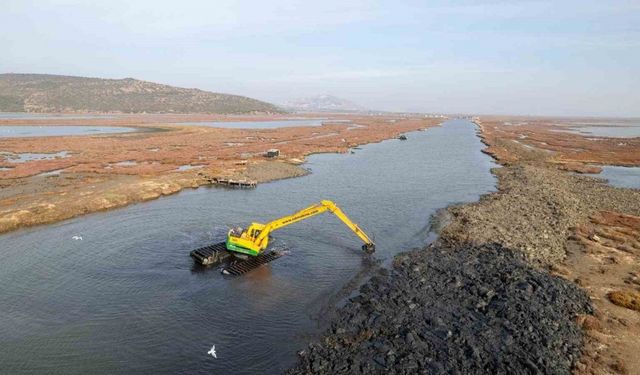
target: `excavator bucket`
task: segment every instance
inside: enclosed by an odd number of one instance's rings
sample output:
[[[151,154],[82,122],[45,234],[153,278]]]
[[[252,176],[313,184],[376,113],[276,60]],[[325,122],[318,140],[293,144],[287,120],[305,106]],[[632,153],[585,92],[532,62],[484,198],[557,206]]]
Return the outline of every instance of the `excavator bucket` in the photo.
[[[373,254],[375,251],[375,244],[373,243],[367,243],[363,245],[362,246],[362,250],[367,254]]]

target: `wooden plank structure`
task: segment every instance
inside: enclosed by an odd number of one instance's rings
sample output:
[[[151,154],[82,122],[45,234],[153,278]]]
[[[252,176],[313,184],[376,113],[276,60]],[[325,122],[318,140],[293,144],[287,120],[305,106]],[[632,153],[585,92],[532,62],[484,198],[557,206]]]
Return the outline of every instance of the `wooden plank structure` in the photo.
[[[279,149],[269,149],[265,154],[266,157],[269,158],[276,158],[281,155]]]
[[[245,179],[239,180],[230,179],[226,178],[214,178],[210,181],[214,184],[227,186],[231,187],[242,188],[253,188],[257,187],[257,181]]]

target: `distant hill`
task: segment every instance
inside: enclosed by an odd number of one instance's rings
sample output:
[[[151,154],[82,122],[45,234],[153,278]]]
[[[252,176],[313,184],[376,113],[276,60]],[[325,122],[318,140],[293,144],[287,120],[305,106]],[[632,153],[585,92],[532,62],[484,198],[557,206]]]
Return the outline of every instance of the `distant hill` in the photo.
[[[316,96],[294,100],[284,103],[283,107],[287,109],[301,111],[351,112],[360,112],[367,111],[367,109],[348,100],[329,95],[320,95]]]
[[[121,79],[108,79],[36,74],[0,74],[0,111],[19,112],[86,112],[161,113],[238,113],[261,112],[283,112],[274,105],[247,97],[209,92],[196,89],[181,88],[129,78]]]

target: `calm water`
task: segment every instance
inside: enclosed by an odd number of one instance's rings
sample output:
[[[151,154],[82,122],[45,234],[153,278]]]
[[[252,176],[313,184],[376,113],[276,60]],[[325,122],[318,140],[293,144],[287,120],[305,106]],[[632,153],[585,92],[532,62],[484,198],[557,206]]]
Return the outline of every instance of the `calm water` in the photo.
[[[136,131],[141,131],[138,129],[123,127],[89,126],[22,126],[0,125],[0,138],[31,137],[60,136],[85,135],[107,134],[116,133],[122,133]]]
[[[18,153],[16,154],[12,153],[0,152],[0,157],[11,163],[23,163],[32,161],[43,160],[51,160],[59,158],[66,158],[71,156],[68,151],[61,151],[56,153]]]
[[[617,187],[640,189],[640,167],[632,167],[610,166],[604,166],[602,172],[598,174],[592,174],[592,176],[607,179],[610,184]]]
[[[626,127],[618,126],[591,126],[577,128],[573,129],[581,134],[602,137],[627,138],[640,137],[640,125],[638,126],[630,126]]]
[[[259,129],[261,128],[266,129],[275,128],[309,126],[321,126],[323,121],[329,121],[321,119],[296,119],[294,120],[261,121],[221,122],[189,122],[175,123],[178,125],[190,125],[214,127],[225,128],[237,128],[242,129],[255,128]],[[340,122],[338,121],[330,121],[333,122]]]
[[[620,121],[598,122],[575,122],[574,125],[580,125],[573,127],[575,126],[568,127],[567,131],[587,135],[601,137],[627,138],[640,137],[640,120],[636,121]]]
[[[323,199],[332,199],[360,226],[375,237],[378,259],[387,264],[395,253],[423,245],[430,239],[429,218],[438,209],[457,202],[478,200],[479,195],[493,190],[495,182],[489,170],[495,164],[483,153],[472,123],[453,119],[441,127],[408,134],[408,141],[392,140],[366,146],[352,154],[313,155],[307,165],[314,172],[309,176],[263,184],[254,190],[229,190],[218,188],[203,188],[114,211],[98,213],[52,225],[28,229],[0,236],[0,359],[4,372],[13,374],[37,371],[51,373],[175,373],[258,374],[279,372],[296,362],[296,350],[303,349],[319,331],[316,319],[339,291],[365,264],[358,239],[330,214],[321,215],[275,232],[273,246],[290,248],[289,254],[240,278],[223,277],[218,270],[196,268],[188,254],[191,249],[223,240],[229,225],[245,225],[253,220],[264,222],[292,212]],[[205,354],[215,344],[217,360]]]

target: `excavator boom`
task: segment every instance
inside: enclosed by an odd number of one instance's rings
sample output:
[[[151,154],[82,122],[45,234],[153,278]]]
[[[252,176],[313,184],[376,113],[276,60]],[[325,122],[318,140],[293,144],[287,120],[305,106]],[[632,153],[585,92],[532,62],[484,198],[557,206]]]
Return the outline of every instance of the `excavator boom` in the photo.
[[[228,250],[255,256],[259,254],[268,247],[269,236],[271,232],[286,226],[328,211],[334,214],[364,242],[363,250],[368,253],[375,251],[375,245],[366,233],[356,224],[351,221],[342,210],[331,201],[323,200],[320,203],[310,206],[291,215],[283,217],[265,224],[257,223],[252,223],[250,227],[243,231],[234,230],[230,230],[227,237],[226,246]]]

